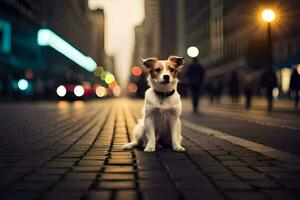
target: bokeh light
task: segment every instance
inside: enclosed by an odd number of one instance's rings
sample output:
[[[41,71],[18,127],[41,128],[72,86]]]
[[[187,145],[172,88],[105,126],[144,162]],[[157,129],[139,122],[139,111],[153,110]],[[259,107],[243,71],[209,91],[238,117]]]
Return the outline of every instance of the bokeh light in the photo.
[[[58,96],[63,97],[66,95],[67,91],[65,87],[66,86],[61,85],[58,87],[57,88],[56,92]]]
[[[96,77],[100,77],[103,71],[104,71],[103,67],[99,66],[95,69],[94,74]]]
[[[277,88],[275,88],[272,90],[272,94],[274,98],[277,98],[279,95],[279,89]]]
[[[115,79],[114,75],[110,73],[109,73],[105,76],[105,80],[104,78],[106,84],[108,84],[112,83]]]
[[[133,83],[130,83],[128,86],[128,91],[131,93],[136,93],[138,88],[137,84]]]
[[[79,85],[77,85],[76,87],[75,85],[74,91],[74,95],[78,97],[80,97],[84,95],[84,90],[83,86]]]
[[[187,49],[187,53],[189,57],[194,58],[198,56],[199,52],[198,48],[194,46],[192,46]]]
[[[95,90],[96,96],[101,97],[105,97],[107,94],[107,88],[106,88],[102,86],[98,86]]]
[[[139,66],[135,66],[131,68],[133,69],[131,70],[133,75],[136,76],[140,76],[142,73],[142,71],[140,67]]]
[[[110,83],[109,82],[108,86],[111,90],[112,89],[118,84],[116,83],[118,82],[114,81]]]
[[[105,79],[107,75],[109,72],[105,71],[103,71],[100,76],[101,80],[105,81]]]
[[[276,16],[274,11],[270,9],[266,9],[262,12],[262,16],[263,20],[267,21],[265,22],[270,22],[274,21],[274,20]]]
[[[18,88],[23,91],[27,89],[28,89],[29,85],[28,81],[25,79],[20,79],[18,82]]]
[[[116,85],[113,89],[112,91],[114,96],[117,97],[119,97],[121,94],[121,87],[118,85]]]

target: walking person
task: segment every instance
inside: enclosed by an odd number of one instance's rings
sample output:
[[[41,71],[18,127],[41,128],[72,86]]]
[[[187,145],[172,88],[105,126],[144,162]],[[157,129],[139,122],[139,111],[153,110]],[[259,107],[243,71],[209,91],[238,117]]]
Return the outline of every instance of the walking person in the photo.
[[[264,74],[263,73],[262,80],[262,84],[265,89],[266,93],[266,97],[268,102],[268,111],[272,111],[273,107],[273,89],[277,87],[277,79],[276,75],[273,71],[272,68],[268,68]]]
[[[251,70],[247,70],[244,75],[243,80],[244,80],[243,83],[243,88],[246,102],[245,103],[245,107],[246,109],[250,109],[251,108],[251,104],[253,93],[253,87],[254,79],[253,72]]]
[[[240,85],[237,73],[235,70],[231,75],[229,82],[229,95],[230,93],[232,103],[238,103],[240,92]]]
[[[192,97],[193,111],[194,113],[198,113],[198,109],[199,99],[205,75],[205,71],[202,65],[198,62],[197,58],[193,58],[193,60],[191,64],[187,66],[186,76],[187,76],[191,93],[192,93]]]
[[[298,68],[294,68],[294,69],[291,76],[290,87],[290,89],[293,93],[294,91],[295,101],[295,108],[298,108],[299,103],[299,99],[300,83],[300,68],[298,65]]]

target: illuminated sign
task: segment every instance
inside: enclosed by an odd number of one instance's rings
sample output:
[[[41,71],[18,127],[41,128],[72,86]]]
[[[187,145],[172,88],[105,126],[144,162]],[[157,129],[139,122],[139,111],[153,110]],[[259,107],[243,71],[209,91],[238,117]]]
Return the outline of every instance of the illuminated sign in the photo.
[[[10,53],[11,49],[11,27],[10,23],[1,19],[0,20],[0,52],[6,53]]]
[[[71,45],[63,39],[50,30],[48,29],[40,29],[38,32],[38,44],[41,46],[49,46],[53,48],[67,57],[88,71],[92,72],[96,69],[97,65],[95,61],[90,57],[86,56],[76,49]]]

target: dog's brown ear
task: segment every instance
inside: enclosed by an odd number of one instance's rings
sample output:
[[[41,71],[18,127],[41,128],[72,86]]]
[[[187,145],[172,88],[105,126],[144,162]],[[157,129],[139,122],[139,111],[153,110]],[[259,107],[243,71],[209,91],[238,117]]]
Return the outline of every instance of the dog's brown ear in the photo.
[[[152,69],[155,64],[158,60],[156,57],[151,57],[153,58],[145,58],[147,59],[140,58],[140,60],[142,63],[147,69],[148,70]]]
[[[175,63],[176,65],[176,71],[181,72],[183,69],[184,61],[184,57],[174,56],[171,55],[168,59],[170,61]]]

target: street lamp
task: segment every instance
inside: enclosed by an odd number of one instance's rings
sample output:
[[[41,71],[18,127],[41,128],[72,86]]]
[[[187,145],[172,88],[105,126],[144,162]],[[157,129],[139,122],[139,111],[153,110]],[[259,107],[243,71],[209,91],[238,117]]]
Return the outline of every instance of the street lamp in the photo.
[[[198,56],[199,52],[198,48],[194,46],[192,46],[187,49],[187,53],[189,57],[194,58]]]
[[[275,12],[271,9],[265,9],[264,11],[263,9],[262,15],[262,19],[266,22],[267,22],[268,29],[267,31],[268,37],[267,35],[268,39],[268,46],[270,54],[270,66],[268,66],[272,68],[273,63],[272,52],[272,44],[271,39],[272,41],[271,34],[271,23],[275,20],[276,16]]]

